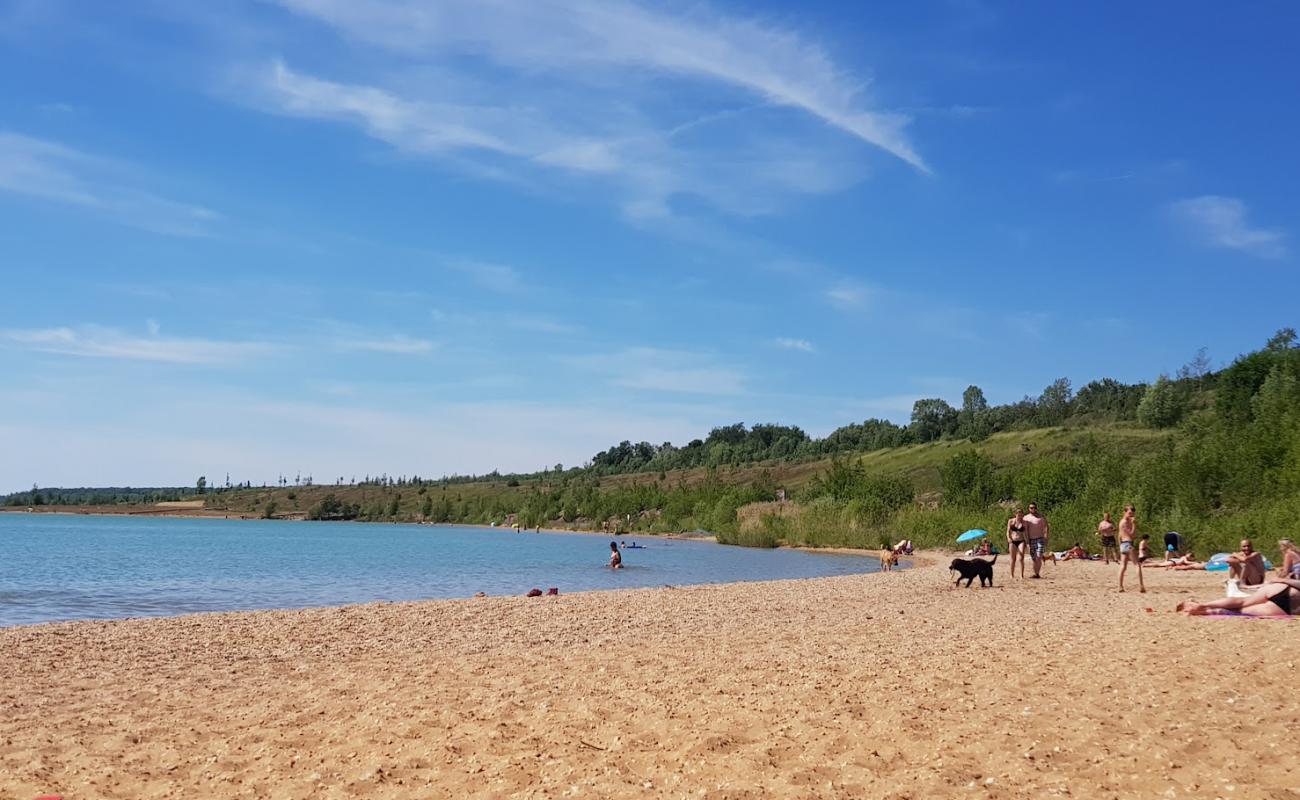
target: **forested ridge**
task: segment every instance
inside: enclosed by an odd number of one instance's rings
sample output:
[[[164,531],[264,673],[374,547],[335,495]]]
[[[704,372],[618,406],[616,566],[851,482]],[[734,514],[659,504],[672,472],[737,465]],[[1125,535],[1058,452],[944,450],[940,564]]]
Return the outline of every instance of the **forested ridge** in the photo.
[[[926,544],[948,543],[955,531],[977,526],[1000,532],[1009,506],[1034,499],[1047,512],[1062,546],[1088,538],[1102,512],[1135,502],[1148,531],[1179,530],[1202,548],[1224,548],[1244,533],[1269,540],[1300,533],[1300,353],[1294,330],[1283,329],[1259,349],[1214,372],[1203,351],[1176,373],[1140,385],[1099,378],[1074,391],[1067,379],[1056,380],[1035,397],[993,407],[977,385],[967,388],[958,407],[938,397],[917,400],[907,426],[876,418],[844,426],[817,440],[793,425],[723,425],[684,445],[623,442],[600,452],[582,467],[555,467],[528,474],[425,478],[385,475],[318,484],[309,477],[282,478],[275,487],[230,484],[182,489],[35,489],[5,497],[5,504],[124,502],[203,497],[210,507],[266,516],[305,516],[309,518],[488,523],[598,528],[607,524],[630,531],[709,530],[726,542],[766,546],[784,544],[871,546],[905,537]]]

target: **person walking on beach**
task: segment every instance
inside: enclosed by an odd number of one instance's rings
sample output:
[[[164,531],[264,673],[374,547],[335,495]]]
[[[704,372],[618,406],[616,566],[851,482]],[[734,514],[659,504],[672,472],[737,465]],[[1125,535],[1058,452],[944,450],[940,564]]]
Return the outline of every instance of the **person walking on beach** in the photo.
[[[1023,519],[1029,552],[1032,561],[1034,574],[1030,577],[1039,580],[1044,556],[1046,551],[1050,533],[1050,527],[1046,519],[1040,514],[1036,503],[1030,502],[1028,506],[1029,512]]]
[[[621,553],[619,551],[618,543],[614,541],[610,542],[611,553],[609,561],[609,567],[612,569],[619,569],[623,568]]]
[[[1100,538],[1105,565],[1111,563],[1112,556],[1116,564],[1120,563],[1120,557],[1116,538],[1117,532],[1116,526],[1111,518],[1111,512],[1107,511],[1103,515],[1103,520],[1098,524],[1097,531]]]
[[[1130,562],[1136,566],[1140,589],[1140,593],[1145,593],[1142,564],[1139,558],[1137,539],[1138,524],[1135,517],[1135,509],[1132,504],[1125,507],[1124,514],[1118,526],[1121,564],[1121,570],[1119,578],[1119,591],[1124,593],[1124,582],[1127,569]]]
[[[1025,558],[1027,547],[1027,543],[1025,539],[1026,531],[1023,510],[1017,507],[1012,518],[1007,521],[1006,532],[1011,568],[1011,577],[1015,578],[1018,562],[1021,578],[1025,578]]]

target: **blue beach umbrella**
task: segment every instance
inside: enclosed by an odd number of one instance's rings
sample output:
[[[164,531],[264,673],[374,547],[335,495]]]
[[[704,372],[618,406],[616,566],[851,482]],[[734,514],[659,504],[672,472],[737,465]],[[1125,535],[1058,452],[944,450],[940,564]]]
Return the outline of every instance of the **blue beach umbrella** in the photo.
[[[965,542],[979,538],[988,535],[987,531],[980,529],[972,529],[960,535],[956,540],[959,543]]]

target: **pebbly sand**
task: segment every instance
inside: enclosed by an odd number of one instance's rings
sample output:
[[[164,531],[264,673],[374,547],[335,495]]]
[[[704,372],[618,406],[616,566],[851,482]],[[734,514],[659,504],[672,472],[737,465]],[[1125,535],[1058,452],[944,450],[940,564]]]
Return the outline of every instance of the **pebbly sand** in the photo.
[[[1088,797],[1300,798],[1300,621],[1191,619],[1170,612],[1180,598],[1222,593],[1211,574],[1148,572],[1149,593],[1114,593],[1115,568],[1089,562],[1048,565],[1045,580],[1010,583],[1001,559],[994,590],[951,590],[943,565],[870,576],[517,598],[374,605],[289,612],[228,613],[163,619],[53,624],[0,630],[0,797],[26,800],[47,792],[80,798],[764,797],[999,798]]]

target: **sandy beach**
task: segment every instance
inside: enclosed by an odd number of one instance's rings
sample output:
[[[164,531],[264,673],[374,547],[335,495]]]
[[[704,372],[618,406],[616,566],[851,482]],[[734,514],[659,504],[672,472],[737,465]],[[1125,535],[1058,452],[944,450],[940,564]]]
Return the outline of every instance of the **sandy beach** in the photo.
[[[1292,620],[1194,619],[1171,613],[1179,599],[1222,593],[1214,575],[1149,570],[1147,595],[1114,592],[1116,568],[1090,562],[1048,565],[1045,580],[1010,583],[1001,560],[995,589],[952,590],[940,562],[886,575],[562,595],[554,598],[501,598],[45,625],[0,629],[0,797],[131,798],[687,797],[1300,798],[1299,623]]]

